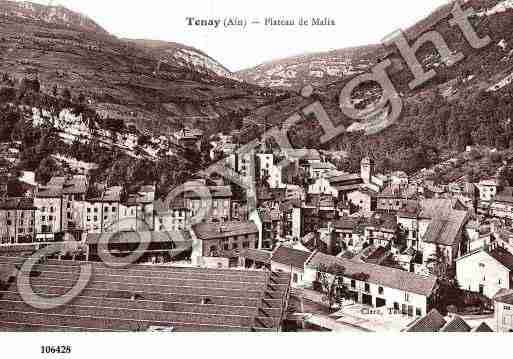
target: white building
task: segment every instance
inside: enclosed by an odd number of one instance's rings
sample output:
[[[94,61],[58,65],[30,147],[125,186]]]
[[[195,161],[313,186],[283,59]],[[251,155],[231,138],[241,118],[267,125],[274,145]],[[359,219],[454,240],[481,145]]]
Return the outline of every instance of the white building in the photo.
[[[499,246],[491,249],[483,249],[469,253],[457,259],[456,264],[457,279],[462,289],[477,292],[492,299],[501,289],[513,289],[513,255]]]
[[[352,298],[358,302],[376,308],[383,308],[412,317],[420,317],[426,315],[432,308],[436,302],[438,290],[437,278],[432,276],[422,276],[397,269],[335,257],[316,252],[305,264],[304,285],[311,285],[319,279],[319,265],[328,268],[339,267],[344,268],[343,280]]]
[[[498,332],[513,332],[513,290],[508,290],[502,289],[494,296],[495,318],[496,328]]]

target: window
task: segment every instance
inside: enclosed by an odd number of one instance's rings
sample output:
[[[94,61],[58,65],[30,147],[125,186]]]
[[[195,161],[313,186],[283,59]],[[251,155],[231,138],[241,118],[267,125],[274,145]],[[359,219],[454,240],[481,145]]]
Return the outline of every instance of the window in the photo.
[[[417,317],[421,317],[422,315],[422,310],[420,308],[416,308],[416,315]]]
[[[378,290],[379,294],[379,295],[383,295],[384,293],[384,288],[380,286]]]
[[[408,302],[410,301],[410,294],[409,293],[405,293],[405,301]]]
[[[116,211],[116,207],[112,207],[112,212],[115,213]]]
[[[293,275],[293,281],[294,283],[298,283],[298,275],[299,274],[295,273]]]
[[[351,280],[351,288],[356,288],[356,281],[355,280]]]
[[[395,302],[394,303],[394,311],[397,312],[400,310],[400,306],[399,303]]]
[[[238,243],[233,243],[233,244],[232,246],[234,250],[238,249],[239,247]]]
[[[89,213],[91,212],[91,208],[88,207],[87,210],[88,214]]]
[[[366,283],[365,284],[364,288],[365,292],[370,292],[370,284]]]
[[[507,311],[511,310],[511,307],[509,306],[504,306],[504,310],[508,310]]]
[[[243,248],[247,249],[248,248],[250,247],[250,242],[246,241],[244,242],[243,243]]]
[[[224,250],[227,251],[229,250],[229,244],[224,244],[223,247]]]

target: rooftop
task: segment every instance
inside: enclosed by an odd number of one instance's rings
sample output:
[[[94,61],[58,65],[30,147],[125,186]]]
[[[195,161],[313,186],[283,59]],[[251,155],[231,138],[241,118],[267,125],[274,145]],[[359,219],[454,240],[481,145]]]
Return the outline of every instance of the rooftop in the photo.
[[[435,309],[433,309],[425,316],[421,318],[408,328],[405,332],[439,332],[447,323],[443,316]]]
[[[300,250],[294,249],[285,246],[281,246],[275,250],[272,255],[272,261],[281,264],[303,270],[304,266],[309,257],[313,254],[312,253],[306,252]]]
[[[34,203],[33,199],[27,198],[0,198],[0,210],[35,210]]]
[[[184,242],[185,241],[191,241],[191,237],[188,231],[174,232],[132,232],[117,232],[107,237],[103,234],[89,233],[86,238],[86,244],[90,245],[93,244],[98,244],[103,238],[107,243],[112,244],[112,243],[119,244],[144,243]]]
[[[502,289],[495,295],[494,300],[494,301],[499,302],[505,304],[513,305],[513,290],[507,289]]]
[[[281,317],[290,282],[290,275],[286,273],[270,273],[259,271],[228,270],[136,265],[121,269],[107,267],[101,263],[91,263],[94,274],[83,291],[72,302],[51,311],[33,308],[24,302],[15,283],[0,292],[0,331],[59,331],[63,332],[118,331],[145,331],[154,326],[172,328],[178,332],[248,332],[255,331],[276,332],[281,324]],[[38,293],[44,296],[65,294],[75,283],[76,275],[80,270],[80,262],[48,260],[45,264],[37,267],[39,275],[31,280],[32,285]],[[22,263],[23,259],[0,257],[0,269]]]
[[[459,240],[459,236],[465,224],[467,217],[467,213],[462,211],[453,211],[444,218],[446,219],[439,218],[433,219],[430,223],[423,238],[423,242],[437,244],[445,246],[451,246]]]
[[[471,328],[462,318],[458,316],[454,316],[454,318],[450,321],[442,328],[441,328],[440,332],[470,332]]]
[[[223,223],[202,223],[194,225],[192,229],[198,238],[198,239],[203,240],[240,236],[252,234],[258,234],[258,227],[252,222],[227,222]]]
[[[398,289],[407,292],[427,296],[431,296],[437,285],[437,278],[432,276],[421,276],[416,274],[393,268],[385,267],[369,263],[363,263],[354,261],[347,259],[330,256],[319,252],[316,252],[305,265],[312,267],[316,267],[323,264],[329,267],[332,265],[337,265],[345,268],[345,274],[348,276],[364,273],[368,275],[367,282],[372,283],[386,287]]]
[[[513,187],[505,187],[503,190],[496,195],[496,201],[498,202],[513,203]]]

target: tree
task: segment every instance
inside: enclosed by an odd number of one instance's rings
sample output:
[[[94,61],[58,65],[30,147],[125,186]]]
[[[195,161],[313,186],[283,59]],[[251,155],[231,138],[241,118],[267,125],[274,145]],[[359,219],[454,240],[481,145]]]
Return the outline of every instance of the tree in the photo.
[[[328,267],[324,264],[320,264],[317,269],[318,277],[318,281],[324,294],[326,295],[324,299],[328,303],[330,310],[335,303],[341,305],[343,301],[347,296],[347,287],[343,281],[345,270],[345,268],[341,266],[335,264]]]
[[[69,89],[70,88],[64,88],[61,93],[62,97],[66,102],[70,102],[72,97],[71,92]]]
[[[59,167],[51,157],[46,157],[40,164],[36,171],[36,182],[45,184],[48,183],[51,178],[59,173],[60,170]]]
[[[426,259],[426,264],[431,274],[435,276],[440,278],[444,278],[447,274],[448,264],[445,256],[441,247],[438,244],[434,253]]]

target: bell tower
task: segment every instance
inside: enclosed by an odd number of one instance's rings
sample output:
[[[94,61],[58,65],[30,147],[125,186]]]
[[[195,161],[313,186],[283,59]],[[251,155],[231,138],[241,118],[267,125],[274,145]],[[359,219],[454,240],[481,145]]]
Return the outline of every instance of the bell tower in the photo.
[[[362,159],[361,164],[361,175],[362,179],[365,184],[368,184],[372,182],[372,178],[374,175],[374,170],[375,164],[373,160],[369,157],[366,157]]]

